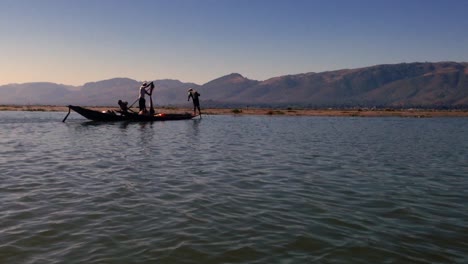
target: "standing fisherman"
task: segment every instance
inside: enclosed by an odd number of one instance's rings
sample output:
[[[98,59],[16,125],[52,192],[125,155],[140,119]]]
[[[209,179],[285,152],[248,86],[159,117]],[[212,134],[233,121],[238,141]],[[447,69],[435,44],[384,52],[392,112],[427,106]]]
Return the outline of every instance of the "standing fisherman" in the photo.
[[[139,89],[139,113],[141,114],[146,112],[146,105],[145,94],[151,95],[150,94],[146,89],[149,85],[147,82],[143,82]]]
[[[191,97],[192,98],[194,109],[194,117],[196,114],[196,110],[197,108],[200,116],[201,116],[200,106],[199,102],[199,98],[200,94],[195,90],[191,88],[188,91],[188,97],[187,101],[189,101]]]

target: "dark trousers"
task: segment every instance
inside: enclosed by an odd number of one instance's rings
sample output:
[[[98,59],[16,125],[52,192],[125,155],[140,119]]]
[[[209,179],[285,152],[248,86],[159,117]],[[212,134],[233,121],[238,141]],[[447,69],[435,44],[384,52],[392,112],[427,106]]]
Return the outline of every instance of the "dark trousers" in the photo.
[[[201,110],[200,112],[200,106],[198,98],[197,100],[193,100],[194,112],[194,114],[197,108],[200,114]]]
[[[141,111],[145,109],[146,107],[146,100],[144,98],[140,98],[139,101],[139,111]]]

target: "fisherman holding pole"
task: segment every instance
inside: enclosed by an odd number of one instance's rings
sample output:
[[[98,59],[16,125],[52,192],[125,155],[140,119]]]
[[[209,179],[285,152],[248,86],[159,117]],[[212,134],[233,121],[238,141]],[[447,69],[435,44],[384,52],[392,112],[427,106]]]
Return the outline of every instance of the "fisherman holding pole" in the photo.
[[[200,107],[199,98],[200,94],[195,90],[191,88],[188,91],[188,97],[187,101],[189,101],[191,97],[192,98],[194,110],[194,114],[192,115],[196,116],[196,109],[198,109],[198,111],[201,118],[201,114]]]
[[[153,83],[147,83],[146,81],[144,82],[143,82],[139,89],[139,113],[145,113],[146,111],[146,105],[145,94],[149,95],[152,96],[150,95],[152,94],[145,89]]]

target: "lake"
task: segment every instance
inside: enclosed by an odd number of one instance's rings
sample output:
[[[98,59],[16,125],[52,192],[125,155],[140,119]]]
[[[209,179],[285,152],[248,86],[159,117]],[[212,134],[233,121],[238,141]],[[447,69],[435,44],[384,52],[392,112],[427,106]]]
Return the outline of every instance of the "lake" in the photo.
[[[0,263],[379,263],[468,263],[468,118],[389,118],[254,116],[205,116],[201,119],[148,123],[92,123],[72,112],[65,124],[61,122],[66,112],[0,112]]]

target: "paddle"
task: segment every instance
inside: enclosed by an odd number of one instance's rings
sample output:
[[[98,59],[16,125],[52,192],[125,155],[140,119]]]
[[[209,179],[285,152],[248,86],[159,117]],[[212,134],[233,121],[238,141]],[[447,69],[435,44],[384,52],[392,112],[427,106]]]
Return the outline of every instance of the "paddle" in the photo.
[[[69,109],[68,113],[62,121],[62,122],[66,122],[65,121],[69,115],[71,111],[71,110],[70,106]]]
[[[130,109],[139,99],[138,97],[128,108]]]

